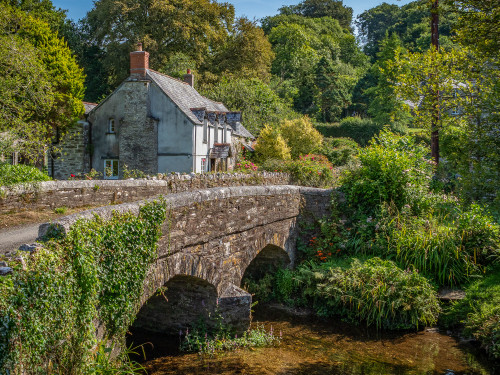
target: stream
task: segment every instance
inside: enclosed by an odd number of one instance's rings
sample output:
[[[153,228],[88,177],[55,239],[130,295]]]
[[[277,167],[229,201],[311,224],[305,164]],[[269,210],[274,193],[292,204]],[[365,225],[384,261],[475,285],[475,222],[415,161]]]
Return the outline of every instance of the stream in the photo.
[[[147,370],[149,375],[172,374],[277,374],[309,375],[330,374],[358,375],[379,374],[494,374],[495,370],[482,356],[473,344],[455,338],[434,328],[424,330],[417,332],[403,332],[383,333],[361,326],[354,326],[338,320],[321,320],[304,313],[296,312],[291,313],[288,309],[275,305],[257,307],[253,319],[253,326],[264,325],[267,330],[273,329],[276,334],[282,333],[282,343],[274,347],[243,349],[233,352],[223,352],[213,356],[178,353],[178,338],[153,337],[143,332],[132,332],[135,344],[148,341],[154,342],[154,349],[146,345],[147,361],[142,364]]]

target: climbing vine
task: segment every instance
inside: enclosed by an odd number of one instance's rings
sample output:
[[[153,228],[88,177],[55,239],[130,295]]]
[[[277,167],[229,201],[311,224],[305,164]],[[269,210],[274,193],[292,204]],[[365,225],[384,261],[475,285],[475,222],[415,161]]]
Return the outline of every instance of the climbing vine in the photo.
[[[100,374],[103,346],[111,349],[112,342],[121,344],[127,329],[132,323],[139,306],[140,298],[148,272],[156,257],[158,240],[161,234],[160,228],[166,217],[166,204],[162,201],[145,204],[137,216],[130,213],[116,214],[107,222],[96,216],[93,220],[79,221],[73,226],[67,236],[49,241],[43,249],[23,259],[19,258],[12,265],[14,271],[11,275],[0,278],[0,374],[77,374]],[[98,343],[95,333],[97,328],[105,330],[102,341]],[[123,367],[118,358],[114,365]],[[102,327],[95,327],[101,321]]]

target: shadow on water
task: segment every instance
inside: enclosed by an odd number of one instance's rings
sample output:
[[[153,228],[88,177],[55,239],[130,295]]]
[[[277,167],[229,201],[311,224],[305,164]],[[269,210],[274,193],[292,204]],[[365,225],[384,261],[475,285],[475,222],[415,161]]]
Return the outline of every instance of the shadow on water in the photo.
[[[178,353],[179,337],[166,336],[140,331],[134,332],[128,341],[129,345],[133,341],[137,344],[149,341],[155,346],[145,345],[147,360],[144,364],[150,375],[169,374],[252,374],[306,375],[343,374],[347,375],[392,374],[444,374],[448,375],[477,374],[493,374],[498,373],[477,353],[472,345],[460,344],[457,339],[433,330],[426,330],[418,332],[381,333],[361,326],[353,326],[337,320],[323,320],[312,317],[304,312],[294,311],[274,305],[275,306],[260,306],[254,313],[254,325],[263,325],[268,331],[272,327],[276,334],[282,333],[282,343],[275,347],[251,349],[217,354],[213,356],[203,356],[196,354],[182,354]]]

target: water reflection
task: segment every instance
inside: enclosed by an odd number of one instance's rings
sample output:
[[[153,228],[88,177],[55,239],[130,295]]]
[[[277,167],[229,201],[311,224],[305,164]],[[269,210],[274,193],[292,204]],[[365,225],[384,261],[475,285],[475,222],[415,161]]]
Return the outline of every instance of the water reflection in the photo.
[[[355,327],[336,321],[313,321],[308,317],[291,316],[276,309],[262,308],[257,310],[254,319],[254,324],[263,324],[268,330],[272,326],[275,332],[282,331],[283,340],[280,346],[218,354],[214,357],[200,356],[196,354],[170,355],[152,360],[144,364],[150,374],[277,374],[304,375],[343,374],[347,375],[388,374],[482,374],[493,374],[494,370],[472,352],[472,347],[459,345],[456,339],[433,330],[429,330],[415,333],[398,333],[382,334],[359,327]],[[134,339],[141,341],[140,337],[137,333]],[[159,355],[157,350],[149,355]],[[165,338],[159,340],[165,345]]]

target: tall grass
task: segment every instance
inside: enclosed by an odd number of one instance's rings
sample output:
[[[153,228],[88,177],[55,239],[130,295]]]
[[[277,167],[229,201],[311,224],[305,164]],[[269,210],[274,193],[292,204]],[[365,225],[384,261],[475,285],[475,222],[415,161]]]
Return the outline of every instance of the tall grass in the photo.
[[[341,315],[344,319],[355,323],[364,322],[369,326],[374,324],[377,328],[400,329],[417,328],[422,326],[435,324],[440,310],[435,291],[425,278],[414,270],[401,270],[394,262],[375,258],[364,261],[354,258],[349,261],[333,259],[319,267],[315,262],[298,268],[295,278],[302,294],[319,315],[326,316]]]

